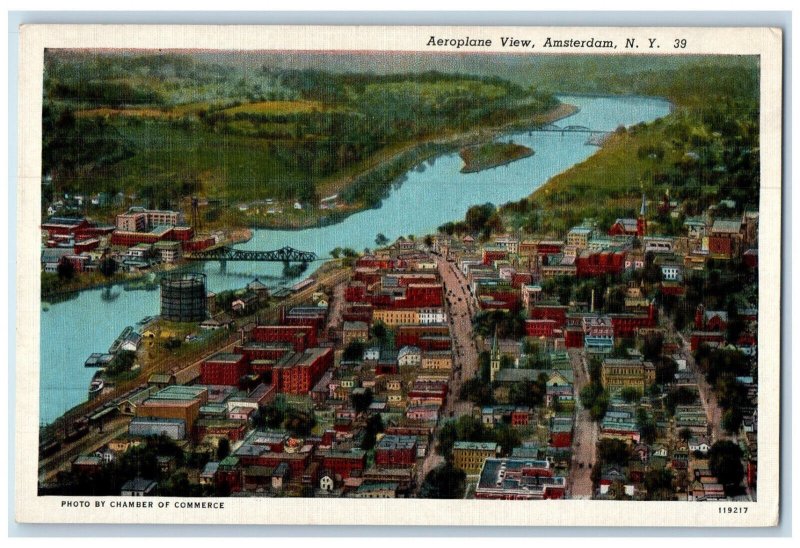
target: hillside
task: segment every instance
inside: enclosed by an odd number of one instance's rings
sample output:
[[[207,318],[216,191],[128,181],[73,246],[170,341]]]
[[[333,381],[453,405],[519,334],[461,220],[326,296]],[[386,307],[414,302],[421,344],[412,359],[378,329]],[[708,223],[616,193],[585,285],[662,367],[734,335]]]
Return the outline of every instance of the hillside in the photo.
[[[439,150],[424,143],[520,120],[531,120],[558,106],[553,97],[496,77],[459,75],[431,72],[380,75],[343,73],[241,65],[229,58],[214,63],[187,55],[122,55],[54,52],[47,55],[45,66],[43,172],[53,178],[52,189],[46,189],[45,200],[61,192],[124,194],[151,207],[179,207],[188,195],[200,195],[228,206],[228,221],[256,225],[270,222],[266,207],[263,212],[246,205],[256,201],[284,202],[285,217],[312,214],[322,198],[341,193],[341,210],[378,205],[391,182],[371,173],[369,185],[353,185],[363,173],[377,168],[376,158],[393,159],[398,153],[412,151],[402,167],[411,168],[419,157]],[[300,213],[291,206],[296,201],[306,206]],[[243,219],[241,211],[264,217]],[[412,150],[423,145],[432,150]]]

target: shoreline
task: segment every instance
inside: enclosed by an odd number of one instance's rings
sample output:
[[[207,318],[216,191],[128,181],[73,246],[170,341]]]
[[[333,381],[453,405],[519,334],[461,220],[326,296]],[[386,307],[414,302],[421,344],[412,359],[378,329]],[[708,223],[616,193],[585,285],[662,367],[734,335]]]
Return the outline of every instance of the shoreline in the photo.
[[[40,293],[40,304],[50,306],[70,299],[87,290],[108,289],[119,286],[128,291],[146,289],[146,287],[130,287],[141,283],[151,275],[155,276],[187,267],[191,263],[182,259],[179,263],[160,264],[143,272],[133,273],[115,273],[112,277],[105,279],[98,279],[94,276],[70,285],[68,289],[56,292]],[[233,245],[249,241],[253,236],[253,230],[248,228],[233,228],[225,241],[218,245]]]
[[[556,122],[580,112],[580,107],[567,103],[560,103],[552,109],[526,120],[515,120],[496,127],[488,128],[478,128],[455,135],[433,138],[406,146],[359,174],[349,177],[350,181],[349,188],[361,178],[369,177],[379,170],[389,165],[393,162],[402,160],[403,155],[416,154],[414,161],[405,166],[404,173],[437,156],[455,152],[462,147],[478,145],[489,142],[505,134],[528,130]],[[380,209],[384,197],[376,205],[362,204],[349,204],[345,207],[329,213],[287,223],[276,219],[275,223],[249,222],[247,226],[253,229],[296,231],[330,226],[343,221],[354,214],[371,209]],[[389,187],[396,181],[397,177],[380,184]],[[423,151],[425,147],[433,147],[433,150]],[[325,210],[313,209],[317,213]]]

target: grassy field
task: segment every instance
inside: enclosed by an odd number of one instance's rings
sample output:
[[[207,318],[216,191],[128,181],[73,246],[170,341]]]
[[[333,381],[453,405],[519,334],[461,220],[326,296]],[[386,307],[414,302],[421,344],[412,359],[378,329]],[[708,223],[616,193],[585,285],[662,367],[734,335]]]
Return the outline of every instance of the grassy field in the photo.
[[[262,101],[258,102],[248,103],[229,108],[222,111],[224,114],[233,115],[242,113],[245,114],[290,114],[320,112],[330,110],[331,108],[319,101]]]

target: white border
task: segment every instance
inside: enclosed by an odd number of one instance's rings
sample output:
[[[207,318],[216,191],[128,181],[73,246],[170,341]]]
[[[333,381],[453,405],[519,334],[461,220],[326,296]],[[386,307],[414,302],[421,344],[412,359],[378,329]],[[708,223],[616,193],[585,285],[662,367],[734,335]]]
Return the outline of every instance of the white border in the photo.
[[[17,299],[16,520],[41,523],[163,523],[409,525],[451,525],[756,526],[776,525],[778,513],[778,472],[780,341],[780,303],[781,121],[781,33],[779,29],[662,28],[420,27],[322,26],[239,26],[31,25],[21,27],[19,106],[19,142],[17,256]],[[691,45],[682,54],[732,54],[761,56],[761,152],[762,176],[760,226],[761,249],[759,299],[759,466],[757,503],[736,503],[750,507],[746,515],[718,514],[718,508],[731,503],[570,501],[525,502],[517,501],[441,501],[414,499],[383,501],[296,499],[223,499],[226,511],[127,510],[123,512],[68,510],[60,509],[61,497],[36,497],[37,464],[35,457],[38,440],[39,270],[38,249],[41,158],[41,103],[44,48],[135,48],[392,51],[455,51],[451,48],[425,47],[430,35],[492,38],[492,48],[461,48],[460,52],[479,51],[521,53],[500,47],[500,35],[528,36],[540,43],[546,35],[584,39],[599,37],[620,41],[633,36],[643,43],[648,36],[667,44],[678,35]],[[545,53],[618,54],[624,52],[569,50],[561,48]],[[639,51],[639,53],[675,54],[673,49]],[[180,499],[159,498],[154,500],[174,503]]]

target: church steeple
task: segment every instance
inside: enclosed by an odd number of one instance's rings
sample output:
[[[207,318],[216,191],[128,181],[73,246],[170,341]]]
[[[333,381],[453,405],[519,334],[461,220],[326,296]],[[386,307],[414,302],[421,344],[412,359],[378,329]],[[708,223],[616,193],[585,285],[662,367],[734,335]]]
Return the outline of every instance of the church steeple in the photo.
[[[497,332],[497,326],[495,326],[495,329],[490,357],[490,382],[494,382],[497,373],[500,369],[500,354],[498,345]]]
[[[646,215],[647,209],[646,195],[642,192],[642,201],[639,216],[637,220],[637,237],[641,238],[645,236],[647,231]]]

